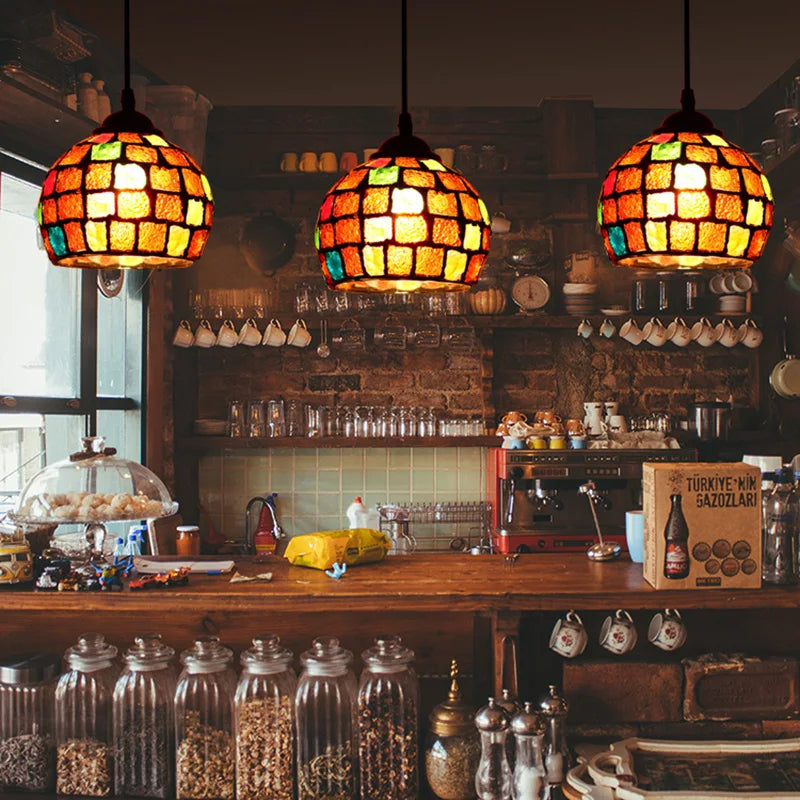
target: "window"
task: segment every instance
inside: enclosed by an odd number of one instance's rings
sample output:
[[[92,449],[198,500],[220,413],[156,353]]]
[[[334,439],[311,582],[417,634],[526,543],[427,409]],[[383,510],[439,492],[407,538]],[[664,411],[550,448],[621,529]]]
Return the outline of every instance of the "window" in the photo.
[[[27,164],[2,156],[0,178],[0,284],[5,330],[4,343],[0,351],[0,509],[11,508],[25,483],[40,469],[78,449],[81,436],[99,433],[127,459],[142,460],[143,328],[145,273],[126,271],[122,292],[109,299],[98,292],[96,272],[53,267],[39,244],[35,213],[39,193],[38,172]]]

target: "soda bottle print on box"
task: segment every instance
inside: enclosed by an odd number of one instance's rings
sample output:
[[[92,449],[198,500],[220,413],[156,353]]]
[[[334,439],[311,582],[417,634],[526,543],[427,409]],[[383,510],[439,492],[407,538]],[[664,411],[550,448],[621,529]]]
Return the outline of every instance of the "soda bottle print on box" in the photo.
[[[688,545],[689,531],[687,523],[682,511],[681,495],[676,493],[670,496],[672,505],[665,529],[664,536],[666,541],[664,571],[665,577],[669,579],[683,579],[689,576],[690,569],[689,550]]]

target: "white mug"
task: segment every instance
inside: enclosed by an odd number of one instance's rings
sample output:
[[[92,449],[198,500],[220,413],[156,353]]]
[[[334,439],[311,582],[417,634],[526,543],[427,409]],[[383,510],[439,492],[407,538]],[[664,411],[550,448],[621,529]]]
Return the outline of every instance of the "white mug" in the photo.
[[[648,640],[653,644],[663,650],[670,651],[680,648],[685,642],[687,638],[687,630],[678,609],[665,609],[663,613],[658,613],[653,616],[648,628]]]
[[[619,414],[619,403],[616,401],[609,401],[603,403],[604,409],[604,415],[607,421],[609,417]]]
[[[593,413],[591,412],[587,414],[584,420],[584,427],[588,435],[595,436],[599,436],[606,433],[608,429],[608,425],[602,417],[600,412]]]
[[[588,319],[583,319],[578,326],[577,331],[578,336],[588,339],[592,335],[593,331],[593,327],[591,323]]]
[[[610,415],[607,422],[609,432],[616,433],[627,432],[627,424],[625,415]]]
[[[692,340],[702,346],[707,347],[711,346],[716,340],[716,333],[714,328],[706,317],[701,317],[692,327]]]
[[[721,272],[718,272],[711,277],[708,284],[711,292],[715,294],[723,294],[725,291],[724,284],[725,274]]]
[[[612,338],[616,331],[616,327],[611,320],[606,318],[600,326],[599,331],[600,335],[606,338]]]
[[[733,347],[739,340],[738,331],[729,318],[724,318],[714,329],[717,342],[725,347]]]
[[[763,339],[763,333],[754,320],[749,318],[738,328],[738,339],[740,343],[749,348],[757,348],[761,343]]]
[[[686,325],[684,319],[680,317],[676,317],[667,327],[667,337],[672,343],[679,347],[685,347],[692,341],[692,331],[690,327]]]
[[[311,341],[311,335],[307,328],[306,324],[303,319],[298,319],[290,330],[286,338],[286,344],[296,347],[301,348],[307,347]]]
[[[633,345],[638,346],[644,339],[642,331],[638,326],[635,320],[629,319],[621,326],[619,334],[621,338]]]
[[[660,347],[667,342],[667,330],[661,321],[657,318],[653,316],[644,326],[642,330],[643,339],[653,346]]]
[[[277,319],[272,319],[266,328],[262,338],[262,344],[274,347],[279,347],[285,344],[287,339],[286,333],[282,329],[280,323]]]
[[[194,347],[209,348],[215,345],[216,337],[209,321],[204,319],[199,324],[194,334],[193,343],[192,343]]]
[[[583,403],[584,412],[586,416],[598,415],[602,415],[604,411],[604,403],[602,402],[587,401]]]
[[[187,320],[182,320],[179,324],[174,334],[172,342],[174,346],[185,348],[191,347],[193,342],[194,336],[190,324]]]
[[[722,285],[726,293],[733,294],[740,294],[745,293],[751,290],[753,285],[753,279],[748,272],[742,270],[725,274],[722,280]]]
[[[601,628],[600,643],[604,648],[615,654],[624,654],[630,652],[635,646],[638,640],[638,635],[631,616],[626,610],[618,609],[613,616],[609,615],[605,620]]]
[[[215,342],[216,346],[220,346],[228,348],[234,347],[238,341],[238,335],[233,324],[230,320],[225,320],[219,330]]]
[[[258,328],[256,323],[252,318],[248,318],[242,326],[239,332],[238,339],[238,344],[240,344],[252,347],[259,345],[261,342],[261,333]]]
[[[549,646],[551,650],[567,658],[573,658],[579,656],[584,650],[588,641],[588,636],[580,616],[571,610],[556,622],[550,637]]]

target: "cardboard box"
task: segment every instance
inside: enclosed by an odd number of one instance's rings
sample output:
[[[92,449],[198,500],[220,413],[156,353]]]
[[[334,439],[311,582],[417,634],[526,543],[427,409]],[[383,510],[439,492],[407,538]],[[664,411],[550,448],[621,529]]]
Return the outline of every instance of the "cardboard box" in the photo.
[[[761,583],[761,476],[759,468],[739,462],[727,463],[643,463],[644,555],[644,578],[657,589],[720,588],[759,588]],[[667,541],[668,527],[671,542]]]

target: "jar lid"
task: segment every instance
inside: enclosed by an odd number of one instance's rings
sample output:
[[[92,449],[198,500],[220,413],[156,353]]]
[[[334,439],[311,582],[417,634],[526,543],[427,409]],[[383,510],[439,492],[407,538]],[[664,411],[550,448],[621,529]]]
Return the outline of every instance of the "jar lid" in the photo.
[[[540,700],[539,707],[541,713],[548,717],[565,717],[568,713],[569,707],[566,699],[561,696],[557,693],[557,687],[550,684],[548,693]]]
[[[509,718],[510,719],[521,710],[522,707],[518,700],[514,697],[508,689],[503,689],[501,698],[495,698],[495,702],[498,707],[502,708]]]
[[[478,711],[474,719],[476,727],[481,731],[490,732],[497,732],[506,730],[509,724],[509,720],[504,710],[497,705],[494,697],[490,697],[487,704]]]
[[[382,669],[403,668],[413,660],[415,655],[414,651],[404,646],[401,637],[396,635],[382,635],[374,639],[374,646],[364,651],[361,655],[362,659],[367,666]]]
[[[341,647],[338,638],[334,637],[324,636],[315,638],[310,649],[302,653],[300,659],[303,666],[309,671],[322,671],[341,672],[347,669],[352,662],[353,656],[351,652]]]
[[[182,652],[180,656],[181,663],[185,665],[190,671],[199,672],[211,672],[220,670],[230,665],[233,659],[233,652],[221,644],[218,636],[203,636],[196,639],[192,647]]]
[[[33,654],[31,655],[12,656],[0,661],[0,683],[11,685],[42,683],[53,678],[58,674],[60,665],[58,657],[50,654]]]
[[[186,532],[190,533],[197,532],[199,533],[199,526],[195,525],[182,525],[180,526],[176,526],[176,532]]]
[[[462,694],[457,680],[458,672],[457,660],[452,660],[450,671],[451,683],[447,699],[435,707],[429,717],[431,733],[444,736],[462,735],[474,733],[474,718],[472,708],[463,701]]]
[[[89,671],[100,668],[107,662],[113,661],[117,654],[117,648],[107,643],[103,634],[91,632],[79,635],[77,644],[66,650],[64,658],[70,668],[85,671]]]
[[[145,633],[135,637],[133,646],[129,648],[123,656],[123,660],[131,666],[142,665],[152,665],[166,663],[172,659],[175,653],[174,649],[164,644],[161,640],[161,635],[154,633]]]
[[[533,704],[529,702],[525,702],[522,710],[516,713],[512,718],[510,724],[510,728],[513,734],[522,736],[531,735],[539,736],[544,734],[546,730],[546,724],[542,716],[533,709]]]
[[[294,655],[292,651],[280,645],[280,638],[276,634],[266,633],[257,636],[252,639],[253,647],[241,653],[240,662],[245,669],[254,669],[260,672],[270,673],[283,671],[289,667],[293,659]]]

